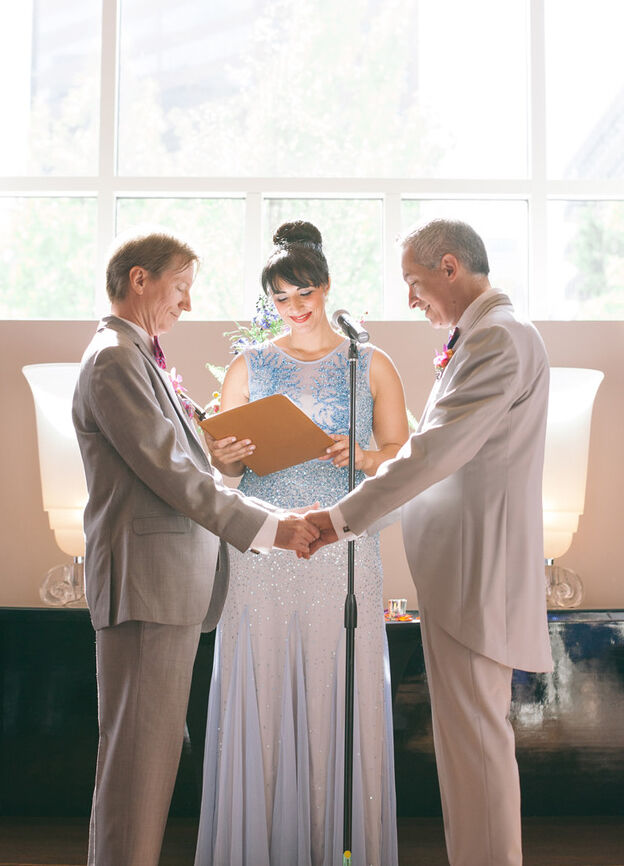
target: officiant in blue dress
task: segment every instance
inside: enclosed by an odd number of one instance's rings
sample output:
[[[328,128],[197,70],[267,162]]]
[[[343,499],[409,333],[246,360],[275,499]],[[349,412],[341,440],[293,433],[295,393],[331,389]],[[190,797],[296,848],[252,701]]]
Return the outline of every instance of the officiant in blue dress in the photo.
[[[343,611],[347,585],[346,551],[328,546],[309,561],[273,553],[257,556],[231,551],[229,592],[218,629],[209,704],[202,803],[196,865],[266,866],[285,863],[331,866],[342,864],[344,696],[345,653]],[[333,329],[325,311],[331,283],[320,232],[308,222],[284,223],[274,234],[274,247],[262,274],[263,289],[286,326],[277,338],[246,348],[230,365],[222,388],[223,411],[277,393],[285,394],[335,440],[326,456],[260,478],[241,462],[255,450],[251,440],[207,439],[213,463],[224,475],[242,475],[239,490],[288,509],[330,505],[348,491],[349,341]],[[353,828],[353,862],[388,866],[398,863],[389,669],[382,596],[382,574],[378,535],[357,540],[355,580],[359,615],[356,639]],[[384,461],[394,457],[409,435],[402,384],[393,362],[380,348],[361,346],[357,367],[357,420],[355,461],[358,481],[374,474]]]

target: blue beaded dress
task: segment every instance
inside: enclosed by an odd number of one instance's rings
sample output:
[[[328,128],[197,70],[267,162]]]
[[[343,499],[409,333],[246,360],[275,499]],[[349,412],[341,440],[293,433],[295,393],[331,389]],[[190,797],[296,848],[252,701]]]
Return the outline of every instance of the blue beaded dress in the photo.
[[[292,552],[277,550],[264,556],[230,550],[230,588],[217,632],[207,723],[203,795],[195,866],[341,866],[343,849],[343,767],[345,646],[343,614],[347,585],[347,546],[337,543],[321,549],[309,561],[297,559]],[[378,535],[356,541],[355,588],[358,606],[358,624],[355,640],[355,680],[352,863],[376,866],[397,866],[396,818],[389,666],[382,598],[382,576]],[[296,360],[271,343],[245,350],[249,376],[250,401],[276,393],[286,394],[325,431],[348,433],[348,339],[323,358],[309,362]],[[322,507],[334,504],[348,489],[347,469],[338,469],[329,461],[314,460],[262,477],[246,469],[239,490],[282,507],[295,508],[319,501]],[[361,347],[358,365],[356,438],[362,448],[370,447],[373,403],[368,380],[373,347]]]

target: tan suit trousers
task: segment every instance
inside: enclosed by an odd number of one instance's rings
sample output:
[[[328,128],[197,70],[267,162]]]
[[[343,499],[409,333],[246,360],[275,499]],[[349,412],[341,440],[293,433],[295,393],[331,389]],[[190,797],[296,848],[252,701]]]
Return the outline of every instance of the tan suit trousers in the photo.
[[[522,866],[519,774],[515,754],[514,733],[508,717],[510,708],[512,669],[472,651],[458,642],[436,624],[421,609],[421,625],[426,668],[432,707],[434,743],[443,810],[446,843],[450,866]]]
[[[175,626],[143,622],[127,622],[96,631],[96,653],[98,686],[99,742],[95,785],[91,815],[88,866],[157,866],[182,747],[193,666],[202,625]]]

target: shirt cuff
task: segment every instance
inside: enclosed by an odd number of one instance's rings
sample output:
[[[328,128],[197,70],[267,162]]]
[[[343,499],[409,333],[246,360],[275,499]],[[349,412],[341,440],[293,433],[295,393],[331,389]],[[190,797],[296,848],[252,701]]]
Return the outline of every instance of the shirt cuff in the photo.
[[[333,507],[329,508],[328,513],[334,529],[336,533],[338,540],[354,540],[358,536],[353,532],[351,531],[345,521],[341,511],[338,505],[334,505]]]
[[[260,553],[267,553],[271,551],[274,545],[279,522],[279,518],[278,513],[270,512],[251,543],[250,548],[253,552]]]

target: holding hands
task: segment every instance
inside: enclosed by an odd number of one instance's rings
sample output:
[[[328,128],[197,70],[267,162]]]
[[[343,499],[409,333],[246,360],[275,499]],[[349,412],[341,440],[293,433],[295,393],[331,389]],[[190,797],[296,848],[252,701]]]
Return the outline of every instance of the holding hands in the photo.
[[[298,558],[307,558],[315,551],[311,548],[320,538],[320,530],[302,515],[291,513],[285,513],[280,518],[274,543],[274,547],[296,551]]]
[[[305,519],[312,528],[318,533],[316,538],[312,541],[309,547],[309,554],[303,558],[308,558],[322,547],[338,540],[338,538],[327,510],[313,510],[305,512]]]
[[[306,513],[305,518],[310,525],[318,532],[318,537],[314,540],[310,546],[310,554],[314,553],[323,546],[337,541],[338,537],[336,533],[328,511],[326,510],[314,510]]]
[[[320,548],[338,540],[337,536],[327,510],[318,510],[318,502],[313,505],[283,513],[280,518],[274,544],[275,548],[293,550],[299,558],[309,559]],[[243,459],[254,452],[255,446],[250,439],[239,440],[232,436],[217,440],[204,430],[203,434],[212,462],[224,475],[233,476],[241,475],[245,467]],[[331,460],[336,467],[348,466],[349,459],[349,437],[342,434],[329,434],[335,442],[319,460]],[[355,463],[356,469],[367,471],[374,462],[370,458],[370,452],[365,451],[355,442]]]
[[[304,516],[296,510],[281,513],[273,547],[295,551],[300,558],[310,558],[310,546],[319,539],[320,533],[318,528],[306,520]],[[243,459],[253,453],[255,446],[250,439],[237,440],[234,436],[227,437],[217,440],[204,430],[204,438],[211,457],[211,461],[224,475],[235,476],[242,474],[244,467]],[[298,510],[302,512],[308,508]]]

